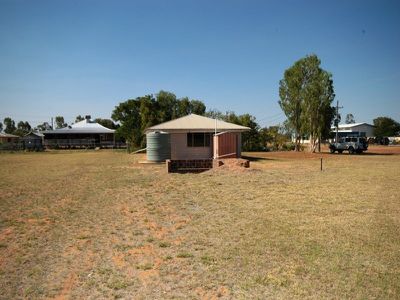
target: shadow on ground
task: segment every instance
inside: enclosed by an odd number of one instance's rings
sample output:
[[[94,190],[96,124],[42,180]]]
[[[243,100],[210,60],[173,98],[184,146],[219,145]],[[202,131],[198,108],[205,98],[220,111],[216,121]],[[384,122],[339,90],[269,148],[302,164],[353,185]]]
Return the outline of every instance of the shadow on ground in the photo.
[[[265,161],[269,160],[273,161],[274,160],[278,160],[274,158],[270,158],[255,156],[241,156],[241,158],[251,161]]]

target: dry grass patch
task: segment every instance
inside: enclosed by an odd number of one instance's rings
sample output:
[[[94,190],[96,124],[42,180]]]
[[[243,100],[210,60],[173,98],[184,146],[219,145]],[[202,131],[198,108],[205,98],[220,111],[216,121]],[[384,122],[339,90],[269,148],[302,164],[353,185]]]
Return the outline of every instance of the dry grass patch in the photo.
[[[400,155],[386,149],[370,148],[378,155],[344,155],[280,153],[246,154],[254,157],[249,170],[229,170],[223,169],[196,174],[166,174],[164,166],[136,164],[140,157],[113,151],[0,154],[0,163],[3,173],[0,190],[0,298],[154,298],[332,298],[396,298],[400,293],[400,204],[396,190],[400,183]],[[324,157],[324,172],[319,171],[319,158]]]

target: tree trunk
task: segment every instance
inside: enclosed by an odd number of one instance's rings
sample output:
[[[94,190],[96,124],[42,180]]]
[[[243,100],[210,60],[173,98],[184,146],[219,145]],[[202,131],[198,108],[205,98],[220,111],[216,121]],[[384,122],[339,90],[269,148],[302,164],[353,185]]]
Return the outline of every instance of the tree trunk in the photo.
[[[315,139],[315,137],[311,135],[310,136],[310,151],[311,153],[315,153],[317,147],[317,143],[318,139]]]
[[[319,135],[318,142],[318,152],[321,152],[321,135]]]
[[[298,135],[296,135],[295,144],[295,151],[298,152],[300,151],[300,143],[301,137]]]

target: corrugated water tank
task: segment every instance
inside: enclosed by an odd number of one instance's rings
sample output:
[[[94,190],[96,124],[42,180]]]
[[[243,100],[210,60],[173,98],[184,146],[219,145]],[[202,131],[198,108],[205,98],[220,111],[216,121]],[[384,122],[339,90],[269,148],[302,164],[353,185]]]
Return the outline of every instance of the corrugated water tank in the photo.
[[[147,151],[147,160],[154,162],[162,162],[166,160],[171,158],[171,153],[170,134],[163,132],[151,132],[146,135]]]

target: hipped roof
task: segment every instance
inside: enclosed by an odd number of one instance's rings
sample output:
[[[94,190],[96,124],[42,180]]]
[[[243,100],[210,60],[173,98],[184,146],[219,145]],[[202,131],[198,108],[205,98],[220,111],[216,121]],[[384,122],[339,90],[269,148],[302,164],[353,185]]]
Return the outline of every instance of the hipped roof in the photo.
[[[233,131],[238,132],[247,131],[251,129],[248,127],[235,124],[202,116],[194,114],[189,114],[189,115],[169,121],[150,127],[146,129],[146,133],[157,131],[174,132],[188,132],[192,131],[203,132],[214,132],[216,128],[218,132],[225,131]]]
[[[88,134],[92,133],[96,134],[109,133],[113,133],[116,131],[115,130],[107,128],[95,122],[91,121],[85,119],[85,120],[78,122],[74,124],[61,129],[49,130],[43,131],[43,134]]]

